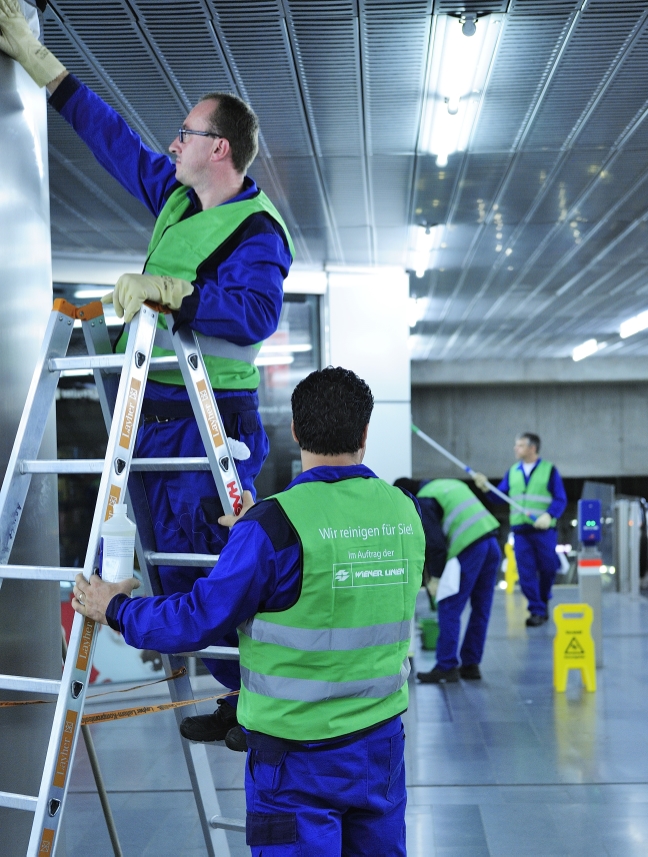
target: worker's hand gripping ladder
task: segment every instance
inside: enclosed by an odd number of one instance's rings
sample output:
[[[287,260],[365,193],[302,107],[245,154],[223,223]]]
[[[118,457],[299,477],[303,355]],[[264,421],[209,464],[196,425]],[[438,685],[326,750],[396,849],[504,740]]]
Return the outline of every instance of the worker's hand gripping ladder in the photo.
[[[44,580],[73,580],[79,569],[54,567],[14,566],[7,565],[33,473],[84,473],[101,471],[101,479],[83,572],[88,579],[95,569],[102,522],[112,515],[112,507],[125,499],[132,464],[136,470],[211,468],[224,510],[239,511],[242,492],[194,332],[187,329],[172,335],[177,357],[151,358],[158,314],[156,310],[144,305],[132,323],[125,355],[112,355],[100,303],[78,309],[64,301],[55,301],[0,494],[0,580],[5,577]],[[15,676],[0,676],[0,688],[58,695],[39,796],[0,793],[0,805],[35,812],[27,857],[53,854],[68,787],[71,766],[77,742],[97,634],[95,621],[75,615],[61,681]],[[150,368],[181,368],[208,456],[204,460],[146,459],[133,462],[133,451],[148,372]],[[109,433],[105,461],[38,461],[37,457],[62,370],[93,368]],[[183,744],[209,855],[230,854],[223,829],[244,830],[244,823],[220,817],[204,746]],[[155,553],[147,502],[138,511],[134,496],[140,563],[147,582],[156,591],[157,574],[149,580],[148,573],[170,557]],[[81,319],[90,357],[66,357],[74,320]],[[181,699],[193,699],[188,678],[179,688],[172,682],[172,696]],[[122,369],[117,391],[113,394],[104,373]],[[185,564],[213,565],[215,558],[185,555]],[[207,650],[210,656],[238,657],[238,650]],[[173,659],[165,657],[165,666],[169,674]],[[183,556],[171,555],[179,565]],[[142,486],[134,482],[135,495]]]

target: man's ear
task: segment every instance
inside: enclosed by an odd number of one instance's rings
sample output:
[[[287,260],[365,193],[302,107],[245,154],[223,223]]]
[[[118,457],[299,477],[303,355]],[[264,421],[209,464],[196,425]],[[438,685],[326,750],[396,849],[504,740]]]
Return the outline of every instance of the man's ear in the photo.
[[[221,137],[214,139],[214,147],[209,160],[216,161],[224,160],[231,152],[230,142],[226,138]]]
[[[295,432],[294,423],[293,419],[292,421],[291,419],[291,433],[294,441],[299,444],[299,440]]]
[[[362,439],[362,447],[365,447],[367,443],[368,434],[369,428],[369,422],[365,427],[363,432]]]

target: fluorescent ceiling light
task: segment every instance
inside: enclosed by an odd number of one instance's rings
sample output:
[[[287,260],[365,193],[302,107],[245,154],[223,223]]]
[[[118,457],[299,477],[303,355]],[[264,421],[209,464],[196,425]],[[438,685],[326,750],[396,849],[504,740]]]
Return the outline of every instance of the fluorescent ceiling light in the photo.
[[[287,352],[291,353],[306,352],[312,351],[312,345],[304,342],[303,344],[263,345],[260,351],[260,355],[275,354],[284,354]]]
[[[113,290],[112,288],[102,287],[83,286],[75,290],[74,295],[75,299],[83,299],[98,300]]]
[[[436,254],[431,258],[432,253],[439,249],[444,230],[444,226],[434,226],[430,227],[420,226],[414,226],[410,231],[409,268],[415,271],[417,277],[423,277],[426,271],[433,267]]]
[[[624,339],[648,328],[648,311],[644,311],[636,316],[632,317],[621,324],[619,329],[620,337]]]
[[[598,343],[596,339],[590,339],[573,349],[572,355],[572,359],[577,362],[590,356],[596,353],[600,350],[606,347],[607,343]]]
[[[429,71],[425,94],[419,150],[437,155],[437,166],[444,167],[452,153],[466,150],[478,115],[482,92],[485,85],[502,29],[504,15],[492,14],[480,18],[476,23],[476,33],[470,37],[463,34],[461,21],[454,16],[441,15],[435,16],[435,27],[430,49]]]
[[[286,355],[282,355],[259,357],[255,360],[255,366],[268,366],[289,365],[294,362],[294,357],[291,355]]]
[[[105,323],[107,327],[121,327],[124,323],[123,318],[119,318],[115,315],[105,315],[104,317]],[[74,325],[75,328],[81,328],[83,323],[79,320],[75,320]]]

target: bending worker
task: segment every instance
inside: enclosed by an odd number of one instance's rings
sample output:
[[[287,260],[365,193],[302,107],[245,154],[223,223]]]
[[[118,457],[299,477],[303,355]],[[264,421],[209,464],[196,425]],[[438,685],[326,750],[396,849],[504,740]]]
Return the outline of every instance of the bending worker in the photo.
[[[551,597],[551,589],[561,563],[556,552],[557,538],[556,526],[557,520],[566,508],[567,500],[561,477],[556,467],[550,462],[539,457],[541,438],[536,434],[528,432],[516,436],[514,452],[519,463],[512,466],[497,488],[535,517],[535,521],[510,506],[510,525],[514,535],[514,548],[521,589],[527,600],[530,614],[525,623],[530,627],[540,626],[548,620],[548,603]],[[478,487],[483,491],[487,491],[486,476],[477,472],[473,478]],[[493,502],[504,502],[490,491],[488,498]]]
[[[458,682],[459,677],[469,680],[481,679],[480,669],[497,576],[501,562],[501,551],[497,540],[498,522],[463,481],[452,479],[438,479],[426,482],[400,478],[395,484],[415,494],[419,502],[426,536],[426,566],[428,591],[437,601],[439,632],[436,650],[437,663],[431,671],[417,673],[417,678],[424,683]],[[439,589],[439,580],[454,573],[448,560],[459,563],[458,580],[443,591]],[[469,600],[471,611],[458,658],[462,613]]]
[[[238,716],[247,733],[249,754],[245,771],[247,808],[247,842],[254,854],[306,854],[312,857],[347,854],[405,855],[405,807],[404,734],[400,715],[407,708],[410,628],[423,570],[425,539],[418,509],[410,496],[382,481],[362,464],[374,397],[365,382],[348,370],[330,367],[307,376],[292,392],[293,436],[300,445],[303,471],[283,492],[252,507],[236,524],[212,574],[198,580],[190,594],[128,599],[135,580],[109,585],[93,574],[89,582],[78,574],[73,609],[122,632],[128,644],[170,653],[205,646],[235,627],[239,629],[242,681]]]
[[[220,92],[207,94],[189,113],[168,149],[175,159],[151,150],[111,107],[69,72],[32,34],[16,0],[0,0],[0,49],[21,63],[34,80],[51,92],[50,104],[68,121],[91,150],[101,165],[156,217],[143,274],[123,274],[110,297],[117,314],[128,324],[146,299],[166,305],[173,313],[166,317],[174,330],[185,324],[197,332],[228,437],[237,442],[232,445],[242,486],[254,494],[254,483],[270,447],[258,413],[259,372],[253,363],[261,341],[276,331],[282,306],[283,284],[295,253],[286,226],[272,203],[246,174],[258,151],[258,121],[250,107],[238,97]],[[211,472],[144,473],[143,477],[159,552],[220,553],[228,531],[217,523],[223,512]],[[205,452],[180,371],[151,373],[146,388],[135,454],[139,457],[203,457]],[[207,574],[209,569],[160,565],[159,572],[163,593],[190,592],[197,577]],[[205,663],[220,682],[235,690],[241,685],[236,662],[210,662]],[[154,357],[173,354],[164,314],[160,314]],[[224,738],[235,717],[214,722],[210,739]],[[115,350],[124,352],[128,333],[123,331]],[[234,636],[220,644],[237,645]]]

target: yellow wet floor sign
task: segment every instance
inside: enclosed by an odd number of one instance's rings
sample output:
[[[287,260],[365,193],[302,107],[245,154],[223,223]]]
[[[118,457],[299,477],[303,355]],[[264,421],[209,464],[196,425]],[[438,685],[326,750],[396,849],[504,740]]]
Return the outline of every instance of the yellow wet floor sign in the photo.
[[[553,614],[557,629],[554,641],[554,689],[559,692],[565,692],[567,684],[568,670],[580,669],[583,683],[587,691],[596,691],[595,644],[590,632],[594,614],[589,604],[559,604],[554,609]]]
[[[515,584],[519,579],[519,575],[514,550],[514,545],[507,541],[504,548],[506,560],[505,574],[506,590],[507,594],[512,594],[514,591]]]

